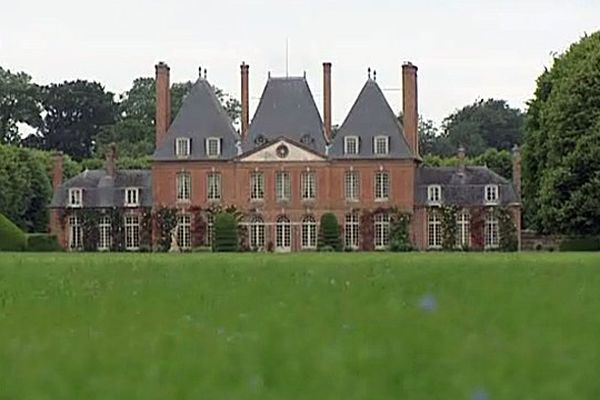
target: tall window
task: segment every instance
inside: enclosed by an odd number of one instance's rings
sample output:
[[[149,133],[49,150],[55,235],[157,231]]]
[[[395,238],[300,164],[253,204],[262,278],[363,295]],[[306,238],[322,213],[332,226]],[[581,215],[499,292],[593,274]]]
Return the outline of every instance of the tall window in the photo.
[[[125,206],[128,207],[135,207],[139,206],[139,188],[126,188],[125,193]]]
[[[427,195],[428,203],[431,204],[440,204],[441,200],[441,186],[439,185],[429,185],[427,188]]]
[[[470,216],[467,210],[462,210],[457,216],[457,245],[460,247],[468,247],[470,244]]]
[[[83,246],[83,242],[81,221],[78,216],[70,216],[68,220],[69,224],[69,248],[73,250],[80,250]]]
[[[384,201],[389,199],[389,176],[387,172],[380,171],[375,174],[375,201]]]
[[[213,137],[211,138],[207,138],[206,141],[206,152],[207,156],[211,157],[215,157],[220,155],[221,153],[221,142],[220,138]]]
[[[276,172],[276,200],[281,201],[289,200],[291,197],[291,191],[290,176],[288,172],[282,171]]]
[[[281,216],[277,219],[276,226],[276,248],[279,250],[289,251],[291,247],[291,226],[290,221],[286,216]]]
[[[497,217],[494,214],[492,210],[486,215],[484,237],[485,235],[485,249],[491,249],[498,248],[499,244],[499,225]]]
[[[250,194],[252,200],[264,200],[264,176],[262,172],[253,172],[251,175],[251,183]]]
[[[442,231],[441,219],[436,210],[430,210],[428,217],[428,247],[432,249],[437,249],[441,248],[442,244]]]
[[[359,153],[359,138],[356,136],[348,136],[344,138],[344,153],[348,155],[355,155]]]
[[[250,222],[249,227],[249,242],[251,249],[263,249],[265,244],[265,227],[263,219],[259,216],[254,216]]]
[[[316,248],[317,244],[317,226],[315,218],[310,215],[306,215],[302,221],[301,244],[303,249],[312,249]]]
[[[110,217],[104,216],[99,219],[98,230],[99,228],[98,245],[98,250],[103,251],[109,250],[111,246],[112,236],[112,230]]]
[[[82,189],[78,188],[73,188],[69,189],[69,201],[68,203],[69,207],[81,207],[83,202],[82,199]]]
[[[375,249],[384,249],[388,246],[389,242],[389,226],[390,224],[389,219],[389,215],[386,213],[376,213],[374,220],[374,226],[375,230],[374,235],[374,241]]]
[[[177,201],[189,201],[191,192],[191,176],[189,172],[181,172],[177,174],[176,181]]]
[[[359,201],[359,173],[356,171],[346,171],[345,176],[345,194],[346,200],[351,201]]]
[[[207,194],[208,200],[221,200],[221,173],[209,173],[207,180],[208,187],[207,188]]]
[[[497,204],[498,200],[498,185],[486,185],[485,188],[485,203],[488,204]]]
[[[374,154],[379,155],[385,155],[389,153],[389,137],[387,136],[376,136],[374,139]]]
[[[302,200],[314,200],[316,196],[316,178],[314,172],[303,172],[301,178],[301,182]]]
[[[207,226],[206,239],[206,243],[208,246],[212,246],[213,242],[214,232],[214,217],[213,213],[207,213]]]
[[[178,244],[181,249],[191,249],[191,216],[188,214],[180,214],[177,218],[177,240]]]
[[[124,217],[125,227],[125,248],[128,250],[135,250],[139,249],[140,233],[139,217],[136,215],[128,215]]]
[[[176,141],[176,156],[184,158],[189,156],[191,151],[190,140],[189,138],[177,138]]]
[[[344,235],[345,237],[345,247],[352,249],[358,249],[359,245],[359,216],[357,212],[353,212],[346,214],[345,219]]]

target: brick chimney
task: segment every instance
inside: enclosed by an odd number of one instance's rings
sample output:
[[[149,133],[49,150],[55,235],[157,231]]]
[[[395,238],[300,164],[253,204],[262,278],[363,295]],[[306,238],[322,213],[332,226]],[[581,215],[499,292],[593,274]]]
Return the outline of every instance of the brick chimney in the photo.
[[[249,126],[249,66],[243,62],[240,67],[241,71],[241,128],[240,135],[243,140],[247,133]]]
[[[332,113],[331,90],[331,68],[332,64],[329,62],[323,62],[323,107],[324,129],[327,142],[330,142],[332,138]]]
[[[409,145],[415,156],[419,157],[418,126],[418,101],[417,78],[417,72],[418,68],[409,61],[402,66],[403,96],[403,126],[405,135]]]
[[[161,144],[165,137],[170,124],[171,116],[170,81],[170,69],[167,64],[163,62],[159,62],[155,67],[156,75],[156,114],[155,118],[156,136],[155,146],[157,147]]]
[[[59,186],[63,184],[63,166],[64,158],[63,153],[59,151],[53,154],[53,167],[52,184],[53,190],[57,190]]]
[[[521,197],[521,158],[519,146],[515,145],[512,150],[513,177],[513,184],[518,196]]]
[[[460,146],[459,146],[457,155],[458,157],[458,171],[461,175],[465,173],[465,149],[462,145]]]
[[[105,167],[107,174],[114,178],[116,177],[116,166],[117,154],[116,145],[115,143],[111,143],[108,149],[106,154]]]

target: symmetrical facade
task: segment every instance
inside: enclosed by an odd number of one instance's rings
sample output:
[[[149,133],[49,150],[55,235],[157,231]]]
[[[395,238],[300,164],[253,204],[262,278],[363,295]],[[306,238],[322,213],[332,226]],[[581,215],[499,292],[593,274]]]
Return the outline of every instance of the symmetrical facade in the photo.
[[[499,207],[509,210],[518,230],[520,223],[519,185],[503,178],[484,167],[470,167],[438,168],[423,166],[418,147],[417,67],[409,63],[402,66],[403,96],[403,122],[399,122],[375,79],[369,76],[343,123],[334,135],[331,124],[331,63],[323,63],[323,117],[315,103],[305,77],[269,77],[251,122],[249,118],[249,65],[241,64],[241,130],[237,132],[205,77],[198,78],[171,124],[169,66],[160,62],[156,67],[156,147],[150,171],[116,171],[114,152],[109,155],[105,170],[87,171],[64,183],[61,179],[60,157],[56,160],[55,193],[52,205],[52,227],[67,248],[81,248],[82,234],[76,214],[80,208],[121,208],[127,249],[139,248],[141,216],[165,206],[177,210],[177,240],[180,247],[190,249],[198,211],[233,205],[244,214],[248,248],[287,251],[316,249],[320,217],[325,213],[334,213],[340,224],[345,247],[358,250],[385,249],[389,244],[391,209],[411,213],[410,238],[417,249],[441,249],[441,209],[445,204],[457,207],[458,246],[493,248],[499,244],[499,228],[492,209]],[[110,219],[100,218],[98,248],[108,248]],[[204,241],[211,242],[211,212],[202,212],[207,231]],[[482,215],[483,228],[471,226],[474,214]],[[515,178],[520,179],[520,168],[516,156]],[[474,243],[473,236],[484,237],[484,244]]]

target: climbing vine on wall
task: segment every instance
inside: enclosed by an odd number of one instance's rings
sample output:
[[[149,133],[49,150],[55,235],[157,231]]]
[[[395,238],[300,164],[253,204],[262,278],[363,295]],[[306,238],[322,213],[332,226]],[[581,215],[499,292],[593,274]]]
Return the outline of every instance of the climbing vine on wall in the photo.
[[[456,222],[457,218],[458,207],[454,205],[445,205],[440,208],[441,221],[442,241],[442,249],[446,251],[451,251],[456,249],[457,237],[457,226]]]
[[[156,211],[154,216],[156,231],[156,247],[157,251],[166,252],[170,250],[172,238],[172,234],[177,225],[177,209],[162,206]]]
[[[111,223],[111,234],[112,238],[111,247],[111,251],[121,252],[125,250],[125,235],[123,214],[123,210],[119,208],[113,208],[108,211]]]
[[[206,237],[207,229],[207,224],[202,214],[202,208],[194,206],[189,209],[192,215],[191,240],[192,247],[199,247],[204,245]]]
[[[374,250],[374,213],[369,210],[364,209],[360,218],[360,228],[359,228],[361,240],[361,249],[365,251],[370,251]]]
[[[152,251],[152,238],[153,218],[152,213],[150,208],[144,208],[140,210],[140,251],[148,252]]]
[[[485,222],[485,218],[486,208],[474,208],[470,210],[471,219],[470,220],[471,247],[476,250],[483,250],[485,245],[484,228]]]
[[[497,217],[499,225],[499,247],[501,251],[518,251],[518,245],[517,230],[510,210],[504,207],[501,207],[494,210],[495,216]]]
[[[410,251],[412,250],[412,245],[410,239],[410,227],[411,213],[400,211],[394,207],[389,210],[390,218],[390,226],[389,247],[391,251],[401,252]]]

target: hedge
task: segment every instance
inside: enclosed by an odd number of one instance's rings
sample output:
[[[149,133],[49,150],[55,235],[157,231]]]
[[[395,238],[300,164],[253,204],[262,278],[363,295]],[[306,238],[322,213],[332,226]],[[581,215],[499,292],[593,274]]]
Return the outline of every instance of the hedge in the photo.
[[[27,251],[38,252],[48,252],[61,251],[62,249],[59,244],[57,236],[53,234],[37,233],[27,235]]]
[[[332,213],[326,213],[321,216],[318,249],[320,251],[342,251],[342,245],[339,225],[336,216]]]
[[[239,242],[238,237],[238,231],[237,222],[234,215],[226,212],[223,212],[216,214],[214,225],[213,250],[216,252],[233,252],[238,251],[238,246]]]
[[[573,237],[571,238],[567,238],[562,241],[559,246],[559,251],[596,251],[600,250],[600,237]]]
[[[0,251],[25,251],[27,243],[26,237],[23,231],[7,218],[4,215],[0,214]]]

